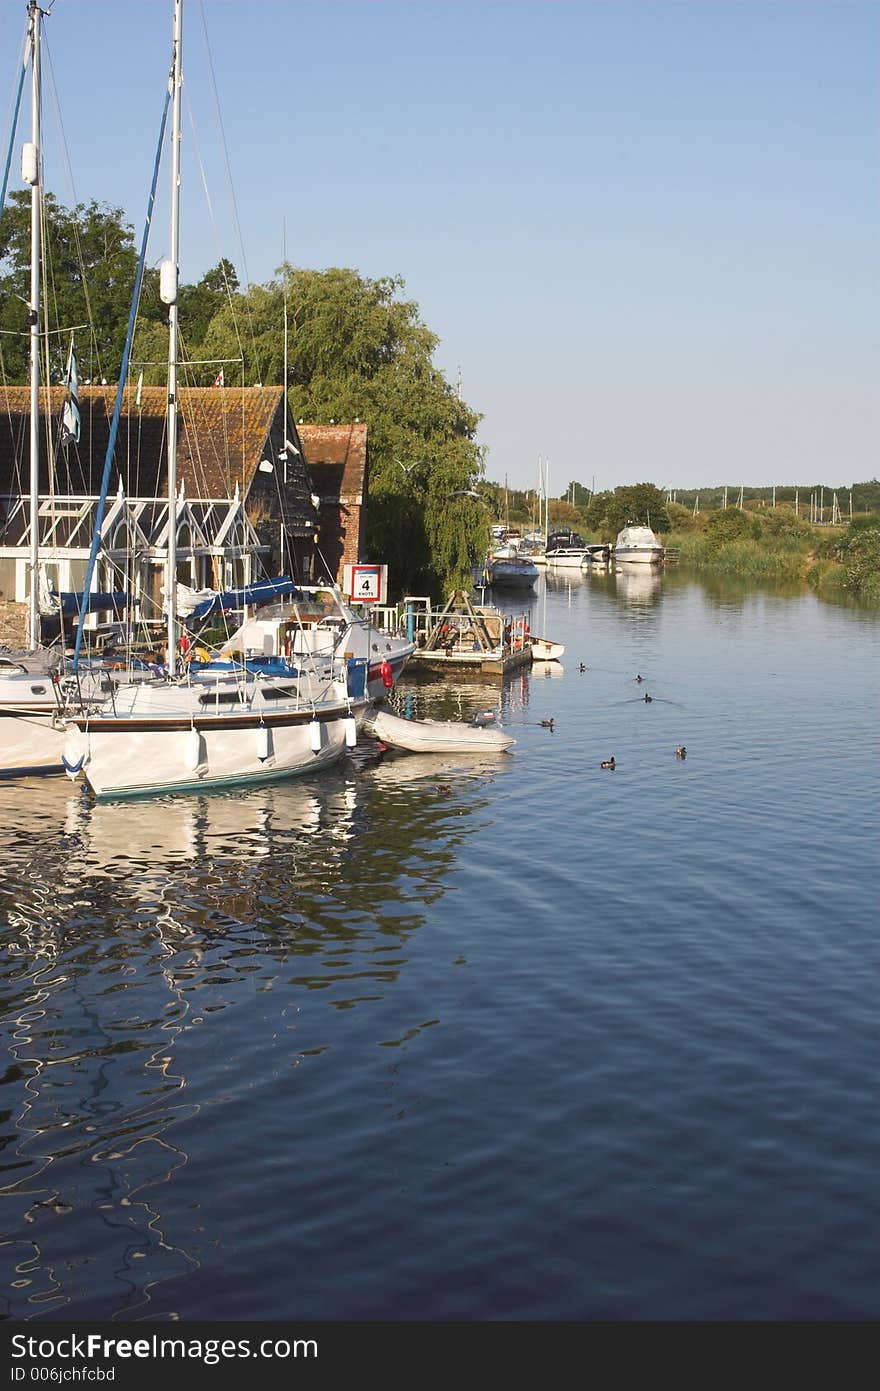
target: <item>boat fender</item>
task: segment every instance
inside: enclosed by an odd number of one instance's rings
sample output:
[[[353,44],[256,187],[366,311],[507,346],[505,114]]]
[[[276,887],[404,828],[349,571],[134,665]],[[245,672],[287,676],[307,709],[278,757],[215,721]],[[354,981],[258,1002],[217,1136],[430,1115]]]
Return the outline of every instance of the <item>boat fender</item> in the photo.
[[[257,755],[260,762],[263,762],[268,759],[272,751],[271,738],[271,733],[268,726],[260,725],[257,731]]]
[[[390,691],[393,685],[393,674],[391,666],[387,659],[383,659],[380,670],[383,686]]]
[[[75,729],[69,731],[63,745],[62,754],[62,764],[68,777],[73,781],[82,770],[85,762],[86,754],[85,747],[80,732]]]
[[[321,722],[316,719],[312,719],[310,723],[310,745],[313,752],[318,753],[321,751],[323,739],[323,728]]]
[[[356,747],[357,741],[357,727],[355,718],[349,715],[344,722],[346,747],[351,748]]]
[[[187,734],[184,756],[184,766],[190,771],[195,771],[202,761],[202,735],[194,726]]]

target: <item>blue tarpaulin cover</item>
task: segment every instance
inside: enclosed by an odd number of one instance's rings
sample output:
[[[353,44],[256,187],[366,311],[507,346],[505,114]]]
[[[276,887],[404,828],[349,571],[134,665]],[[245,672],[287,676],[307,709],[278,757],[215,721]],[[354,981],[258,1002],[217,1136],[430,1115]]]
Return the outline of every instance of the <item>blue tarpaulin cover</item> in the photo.
[[[297,592],[297,587],[290,578],[285,576],[258,582],[242,588],[219,592],[198,604],[189,616],[187,622],[200,622],[214,613],[241,608],[247,605],[261,605]]]
[[[117,612],[124,610],[130,601],[130,596],[124,592],[93,592],[88,595],[87,613],[111,609]],[[50,612],[56,614],[60,611],[64,617],[79,615],[83,593],[51,591],[50,599],[52,607]]]

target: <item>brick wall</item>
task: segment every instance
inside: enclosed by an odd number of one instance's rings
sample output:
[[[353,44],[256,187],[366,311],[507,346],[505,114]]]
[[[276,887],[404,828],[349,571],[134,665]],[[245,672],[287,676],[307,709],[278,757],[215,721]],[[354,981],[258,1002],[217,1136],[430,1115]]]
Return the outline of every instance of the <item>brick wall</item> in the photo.
[[[27,646],[28,612],[28,605],[0,599],[0,646],[5,646],[13,648],[23,648]]]

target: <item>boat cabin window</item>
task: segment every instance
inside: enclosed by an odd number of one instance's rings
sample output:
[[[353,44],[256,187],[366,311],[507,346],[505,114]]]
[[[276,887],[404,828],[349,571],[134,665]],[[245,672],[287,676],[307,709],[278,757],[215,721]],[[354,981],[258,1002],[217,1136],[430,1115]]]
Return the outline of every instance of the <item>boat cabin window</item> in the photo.
[[[284,687],[278,687],[262,688],[262,695],[264,700],[273,700],[297,698],[299,694],[298,687],[286,686]]]
[[[238,691],[223,691],[221,692],[209,692],[199,696],[199,703],[202,705],[224,704],[229,705],[241,703]]]
[[[40,695],[46,694],[46,687],[42,686],[31,686],[30,690],[32,694]]]

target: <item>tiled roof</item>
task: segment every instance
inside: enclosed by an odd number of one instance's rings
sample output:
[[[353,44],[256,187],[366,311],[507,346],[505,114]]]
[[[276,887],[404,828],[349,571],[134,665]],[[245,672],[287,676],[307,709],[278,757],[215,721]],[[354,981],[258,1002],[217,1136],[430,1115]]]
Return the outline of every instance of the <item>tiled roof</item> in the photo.
[[[363,423],[340,425],[311,425],[301,424],[297,427],[315,493],[322,498],[343,500],[352,503],[364,498],[366,487],[367,445],[367,425]]]
[[[282,388],[278,387],[180,388],[178,474],[190,497],[231,497],[237,484],[245,497],[259,464],[264,445],[281,404]],[[125,390],[111,478],[111,492],[115,492],[121,475],[127,495],[152,496],[166,488],[166,387],[143,387],[140,409],[135,403],[135,388]],[[116,394],[116,386],[80,388],[81,438],[66,450],[57,446],[58,428],[66,390],[61,386],[50,388],[51,413],[57,458],[54,490],[59,493],[96,493],[99,489]],[[28,491],[28,439],[29,387],[0,387],[0,494]],[[49,490],[43,465],[39,490]],[[41,452],[46,453],[45,427],[41,429]],[[43,388],[40,401],[43,408],[47,394]]]

